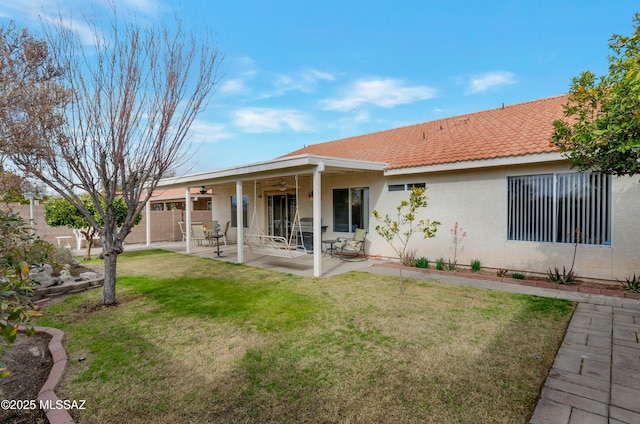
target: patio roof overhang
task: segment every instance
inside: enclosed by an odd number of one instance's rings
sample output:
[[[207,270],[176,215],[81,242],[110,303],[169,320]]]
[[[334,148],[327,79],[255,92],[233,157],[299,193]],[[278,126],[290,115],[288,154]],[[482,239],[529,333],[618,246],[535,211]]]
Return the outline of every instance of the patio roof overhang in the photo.
[[[185,188],[186,222],[186,228],[190,228],[191,212],[189,199],[191,188],[201,186],[208,187],[230,185],[235,185],[237,198],[242,198],[243,184],[250,181],[260,181],[294,175],[312,175],[313,192],[321,194],[321,175],[333,174],[334,175],[361,172],[383,172],[388,163],[357,160],[307,154],[281,158],[268,161],[238,166],[219,170],[163,179],[158,184],[156,188],[162,190],[180,188]],[[319,277],[321,273],[321,196],[316,196],[318,200],[313,203],[314,263],[314,276]],[[238,262],[242,264],[244,260],[243,247],[244,241],[242,208],[238,208],[237,217]],[[146,206],[147,216],[147,244],[150,244],[150,207],[149,202]],[[187,232],[186,252],[190,253],[191,232]]]
[[[320,172],[327,174],[339,174],[363,171],[384,171],[387,163],[338,158],[308,154],[275,159],[268,161],[244,165],[218,170],[162,179],[156,188],[172,188],[227,184],[235,183],[239,181],[248,181],[256,179],[279,177],[304,173],[311,173],[320,168]]]

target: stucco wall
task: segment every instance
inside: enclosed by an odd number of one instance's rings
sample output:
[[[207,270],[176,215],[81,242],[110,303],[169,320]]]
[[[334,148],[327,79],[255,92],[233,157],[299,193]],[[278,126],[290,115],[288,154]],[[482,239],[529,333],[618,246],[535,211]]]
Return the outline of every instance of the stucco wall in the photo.
[[[352,236],[348,233],[336,232],[333,223],[333,188],[369,187],[370,209],[394,215],[398,204],[408,198],[409,192],[389,192],[386,184],[426,183],[429,206],[420,212],[418,219],[438,220],[442,223],[435,238],[424,240],[419,233],[414,235],[410,247],[416,250],[417,257],[425,256],[433,262],[438,258],[453,259],[454,247],[450,231],[456,221],[468,235],[459,243],[458,264],[468,264],[474,259],[479,259],[484,267],[543,273],[551,267],[571,266],[574,246],[570,244],[506,241],[506,178],[510,176],[570,171],[566,164],[557,163],[543,166],[516,166],[464,171],[404,175],[384,178],[380,172],[356,172],[349,174],[322,174],[322,224],[328,227],[323,239]],[[578,245],[575,269],[580,276],[613,280],[640,273],[640,217],[640,184],[637,178],[613,178],[613,233],[611,246]],[[231,217],[231,196],[236,194],[233,184],[216,187],[211,211],[193,211],[192,220],[208,223],[216,219],[223,226]],[[177,222],[184,219],[184,210],[151,212],[151,241],[180,240],[181,235]],[[254,205],[258,209],[251,233],[266,232],[267,194],[272,193],[283,193],[273,189],[260,188],[257,200],[253,194],[253,182],[245,182],[242,192],[250,197],[247,220],[251,221]],[[395,251],[374,231],[378,222],[370,214],[366,248],[368,254],[395,258]],[[299,184],[299,207],[301,217],[311,217],[313,204],[321,198],[316,192],[311,200],[308,195],[312,189],[311,176],[302,175]],[[52,228],[44,225],[41,205],[35,208],[36,231],[42,237],[54,243],[56,235],[71,235],[71,230],[64,228]],[[146,241],[145,222],[144,218],[127,239],[127,243],[141,243]],[[27,220],[29,215],[29,205],[13,205]],[[231,228],[228,234],[231,241],[236,239],[235,228]]]
[[[433,262],[438,258],[453,259],[454,245],[451,230],[457,221],[467,235],[459,244],[457,260],[459,264],[468,264],[474,259],[479,259],[485,267],[500,268],[530,272],[545,273],[551,267],[570,267],[574,250],[572,244],[506,241],[506,176],[570,171],[564,163],[544,166],[526,166],[494,168],[490,169],[389,177],[388,184],[423,182],[427,184],[428,207],[422,210],[418,219],[438,220],[442,223],[435,238],[424,240],[420,234],[413,235],[410,247],[416,250],[418,257],[425,256]],[[631,274],[640,272],[640,218],[637,214],[640,209],[640,185],[636,178],[613,178],[613,235],[611,246],[578,245],[575,269],[579,276],[611,280],[623,279]],[[408,199],[408,192],[388,192],[385,184],[373,174],[358,174],[350,178],[339,177],[323,179],[323,218],[331,224],[332,215],[331,204],[332,187],[370,187],[371,210],[376,209],[382,214],[388,213],[394,215],[400,201]],[[394,257],[394,250],[375,232],[376,220],[371,216],[367,247],[369,254]],[[330,236],[339,236],[344,234],[334,233]]]

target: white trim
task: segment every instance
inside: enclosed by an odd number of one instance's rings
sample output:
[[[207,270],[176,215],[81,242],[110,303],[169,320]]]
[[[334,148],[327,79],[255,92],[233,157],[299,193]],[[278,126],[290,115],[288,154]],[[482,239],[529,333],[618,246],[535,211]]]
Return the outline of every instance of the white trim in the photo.
[[[567,161],[558,151],[553,153],[547,153],[517,156],[513,156],[479,160],[465,161],[413,167],[388,169],[384,171],[384,176],[392,176],[403,175],[462,170],[481,168],[516,165],[537,164],[549,162]]]
[[[244,205],[242,181],[237,179],[236,184],[236,206],[237,236],[237,263],[244,263],[244,226],[245,224],[243,219],[244,213],[243,214]],[[257,198],[252,200],[256,202]]]
[[[320,277],[322,274],[322,244],[321,213],[322,191],[321,180],[322,176],[321,174],[324,170],[324,164],[322,161],[316,168],[313,173],[313,191],[315,194],[312,208],[313,222],[313,255],[314,269],[313,273],[314,277]]]
[[[333,168],[357,171],[383,171],[387,163],[356,160],[306,154],[297,156],[278,158],[273,160],[218,170],[163,179],[158,183],[157,188],[168,188],[183,187],[187,185],[206,185],[230,182],[252,180],[257,177],[294,175],[301,173],[301,167],[311,174],[317,166],[322,166],[326,169]]]
[[[192,208],[190,198],[191,194],[189,185],[185,189],[185,221],[186,243],[186,252],[187,254],[191,253],[191,242],[192,244],[191,225],[192,220],[191,214]]]

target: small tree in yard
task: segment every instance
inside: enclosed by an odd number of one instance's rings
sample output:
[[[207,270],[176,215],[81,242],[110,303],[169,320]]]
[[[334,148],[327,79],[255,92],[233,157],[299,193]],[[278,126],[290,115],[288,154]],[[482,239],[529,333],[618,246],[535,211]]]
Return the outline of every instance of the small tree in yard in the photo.
[[[89,22],[93,38],[91,45],[84,45],[67,21],[43,25],[44,40],[35,39],[25,31],[16,31],[13,26],[0,30],[0,154],[6,155],[19,170],[44,182],[80,212],[101,238],[104,262],[103,305],[116,304],[116,274],[117,258],[123,251],[123,245],[159,180],[183,161],[190,127],[199,113],[204,109],[219,80],[217,72],[221,59],[212,40],[199,41],[183,32],[179,22],[174,33],[165,24],[159,27],[121,21],[114,8],[109,34],[103,33]],[[119,220],[118,198],[128,207],[124,219]],[[82,193],[89,195],[92,208],[88,208],[83,200]]]
[[[21,202],[25,200],[22,192],[23,180],[20,176],[5,170],[0,162],[0,202]]]
[[[377,210],[373,210],[374,217],[383,223],[375,227],[376,232],[387,241],[396,253],[402,265],[407,266],[412,266],[415,256],[415,252],[409,248],[409,242],[412,236],[418,232],[422,233],[424,239],[435,237],[440,222],[422,219],[418,220],[417,215],[418,210],[422,208],[426,208],[428,204],[428,200],[425,194],[426,188],[418,187],[413,187],[408,200],[402,200],[396,209],[396,215],[392,217],[387,213],[383,218]],[[403,295],[404,291],[402,276],[402,268],[400,268],[400,294]]]
[[[591,170],[619,176],[627,175],[631,176],[640,172],[640,13],[634,16],[635,30],[631,36],[613,35],[609,42],[609,46],[613,53],[609,58],[609,74],[598,78],[591,71],[585,71],[578,77],[573,78],[564,110],[567,120],[558,120],[553,123],[554,130],[551,142],[571,161],[572,166],[581,170]]]
[[[47,201],[45,205],[44,216],[45,222],[50,226],[55,227],[62,226],[79,230],[86,240],[86,250],[84,259],[87,260],[91,259],[91,249],[93,245],[93,239],[96,234],[96,229],[91,226],[91,222],[74,206],[68,201],[61,197],[55,197]],[[128,214],[128,209],[126,204],[122,198],[116,198],[114,201],[117,225],[122,226]],[[98,214],[91,197],[83,194],[80,198],[86,210],[92,212],[97,222],[103,224],[102,217]],[[140,221],[143,215],[139,215],[133,224],[137,225]]]

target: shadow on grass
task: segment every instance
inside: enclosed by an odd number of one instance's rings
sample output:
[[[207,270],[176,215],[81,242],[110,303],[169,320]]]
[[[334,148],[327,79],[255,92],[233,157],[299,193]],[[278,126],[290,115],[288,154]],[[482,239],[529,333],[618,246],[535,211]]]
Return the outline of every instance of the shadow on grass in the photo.
[[[304,325],[322,309],[322,303],[317,298],[296,292],[291,285],[284,284],[286,277],[275,284],[263,281],[241,283],[237,281],[214,278],[194,278],[186,277],[163,280],[144,277],[123,277],[118,282],[124,287],[130,287],[132,292],[141,294],[151,301],[161,305],[165,312],[178,316],[196,316],[200,318],[208,318],[225,319],[238,324],[261,331],[288,330]]]

